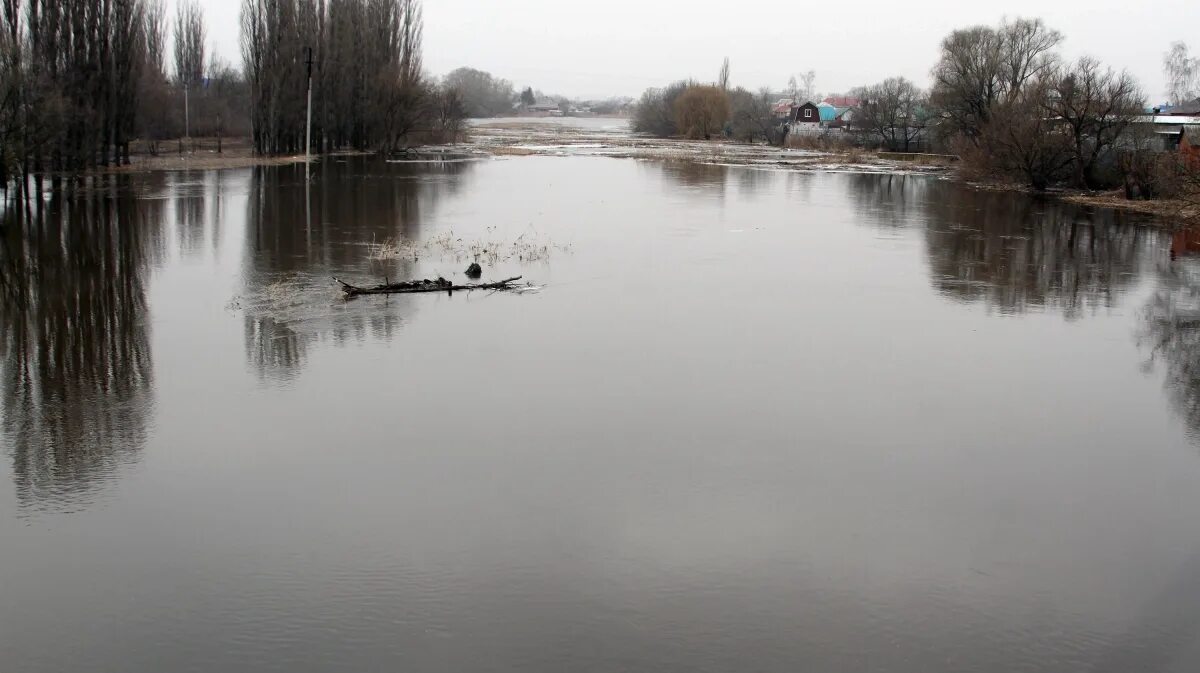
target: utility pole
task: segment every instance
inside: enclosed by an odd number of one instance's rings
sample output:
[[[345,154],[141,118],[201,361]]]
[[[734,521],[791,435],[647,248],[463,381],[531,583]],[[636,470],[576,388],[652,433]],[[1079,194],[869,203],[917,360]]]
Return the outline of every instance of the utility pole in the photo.
[[[311,161],[311,124],[312,102],[312,79],[313,51],[311,47],[306,47],[307,87],[307,103],[306,140],[306,162]]]
[[[189,100],[189,85],[187,79],[184,79],[183,86],[184,86],[185,102],[185,142],[189,145],[189,149],[191,145],[190,140],[190,123]]]

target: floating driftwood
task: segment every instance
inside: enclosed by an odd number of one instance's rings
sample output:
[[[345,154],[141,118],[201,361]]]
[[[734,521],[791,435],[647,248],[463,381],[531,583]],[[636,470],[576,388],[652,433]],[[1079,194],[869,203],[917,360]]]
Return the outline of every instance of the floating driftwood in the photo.
[[[519,276],[496,282],[467,284],[457,285],[446,279],[440,277],[435,280],[426,279],[393,283],[386,282],[380,285],[369,287],[354,286],[335,277],[335,281],[342,285],[343,292],[349,297],[371,294],[386,294],[432,292],[446,292],[480,290],[513,290],[522,287],[513,284],[523,277]]]

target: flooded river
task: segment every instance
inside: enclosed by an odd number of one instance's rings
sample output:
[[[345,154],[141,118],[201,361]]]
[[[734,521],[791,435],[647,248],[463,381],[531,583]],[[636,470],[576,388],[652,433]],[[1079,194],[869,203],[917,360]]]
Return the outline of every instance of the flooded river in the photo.
[[[1006,194],[976,192],[935,177],[792,171],[587,156],[527,156],[440,164],[324,160],[306,185],[303,166],[108,177],[50,201],[33,223],[5,217],[0,252],[0,669],[17,672],[308,671],[800,671],[922,673],[1192,672],[1200,668],[1200,265],[1187,242],[1121,215]],[[341,298],[332,277],[358,283],[441,275],[454,280],[478,256],[489,280],[522,274],[536,292]]]

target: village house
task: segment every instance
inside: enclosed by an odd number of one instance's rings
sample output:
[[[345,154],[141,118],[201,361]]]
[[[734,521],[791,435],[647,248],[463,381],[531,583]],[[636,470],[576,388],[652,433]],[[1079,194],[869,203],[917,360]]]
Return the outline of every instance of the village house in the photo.
[[[1160,144],[1159,149],[1167,151],[1176,150],[1195,152],[1196,145],[1200,145],[1200,97],[1189,102],[1173,106],[1161,106],[1153,109],[1147,114],[1137,120],[1138,125],[1149,126]]]
[[[848,127],[853,118],[855,108],[848,106],[839,107],[823,101],[818,107],[820,113],[822,125],[827,128],[844,128]]]
[[[861,100],[853,96],[842,96],[829,96],[823,99],[819,105],[821,111],[822,123],[826,128],[845,129],[849,127],[852,121],[855,109],[861,104]]]
[[[561,116],[562,112],[558,102],[548,98],[542,98],[536,100],[534,104],[528,107],[528,112],[535,116]]]
[[[792,111],[795,104],[793,99],[789,98],[780,98],[772,107],[772,112],[776,120],[782,123],[787,122],[792,116]]]
[[[821,120],[820,110],[815,104],[809,101],[795,107],[791,121],[798,124],[813,124],[819,127]]]
[[[858,106],[862,101],[858,98],[853,96],[828,96],[821,101],[821,102],[837,108],[853,108]]]
[[[783,126],[786,133],[795,136],[814,136],[847,130],[859,101],[857,98],[846,96],[830,96],[818,103],[810,101],[799,104],[792,99],[784,98],[777,101],[772,108],[775,117]]]
[[[815,133],[821,131],[821,116],[819,107],[810,101],[794,106],[790,115],[788,125],[790,133]]]

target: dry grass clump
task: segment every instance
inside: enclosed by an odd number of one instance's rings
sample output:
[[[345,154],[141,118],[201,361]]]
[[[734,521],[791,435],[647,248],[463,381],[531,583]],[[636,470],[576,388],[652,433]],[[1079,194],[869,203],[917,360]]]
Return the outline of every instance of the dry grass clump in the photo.
[[[415,259],[419,257],[420,249],[413,241],[404,240],[394,236],[380,243],[372,242],[368,247],[368,259],[372,261],[383,261],[410,258]]]
[[[530,156],[544,153],[537,150],[523,147],[513,146],[497,146],[488,149],[493,155],[502,156]]]
[[[822,151],[843,151],[856,148],[848,139],[838,135],[823,133],[801,133],[788,134],[785,140],[785,146],[789,148]]]
[[[511,241],[498,238],[496,227],[487,227],[485,237],[478,239],[466,239],[450,231],[420,242],[396,238],[391,238],[381,243],[372,243],[369,247],[368,258],[373,261],[383,261],[399,259],[418,261],[423,257],[441,261],[472,261],[489,265],[510,261],[527,262],[545,261],[555,252],[571,252],[571,246],[556,244],[533,231],[524,232]]]

